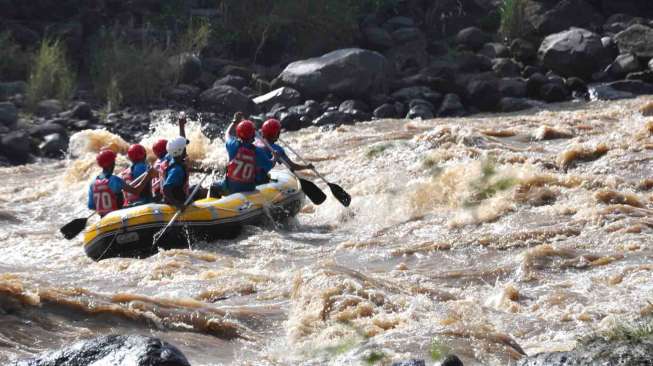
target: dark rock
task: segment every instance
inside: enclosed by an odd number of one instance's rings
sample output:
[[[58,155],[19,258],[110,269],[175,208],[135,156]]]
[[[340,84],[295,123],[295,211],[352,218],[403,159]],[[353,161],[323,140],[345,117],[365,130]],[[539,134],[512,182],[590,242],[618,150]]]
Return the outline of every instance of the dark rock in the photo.
[[[591,80],[595,82],[607,82],[614,81],[614,77],[608,73],[604,71],[600,71],[593,73],[591,77]]]
[[[648,68],[653,71],[653,58],[650,60],[649,60],[648,64]]]
[[[452,354],[448,355],[441,361],[441,365],[439,366],[463,366],[463,365],[462,361],[455,355]]]
[[[519,61],[524,63],[528,63],[534,61],[537,56],[537,50],[534,45],[530,42],[521,38],[517,38],[512,41],[510,45],[510,51],[514,58]]]
[[[279,120],[281,124],[282,128],[288,131],[295,131],[300,129],[305,126],[303,126],[301,119],[302,116],[298,114],[290,112],[282,112],[280,115]]]
[[[394,118],[398,117],[397,111],[394,105],[392,104],[387,103],[380,106],[374,110],[373,114],[375,118],[380,119],[390,118]]]
[[[420,359],[411,359],[409,360],[396,362],[392,363],[392,365],[390,366],[426,366],[426,364],[424,360]]]
[[[544,73],[541,67],[530,65],[526,65],[522,71],[522,75],[524,78],[528,78],[537,73],[543,74]]]
[[[412,27],[410,28],[402,28],[392,32],[392,38],[395,43],[399,44],[416,40],[420,39],[424,37],[421,31],[417,28]]]
[[[650,365],[653,358],[653,343],[649,337],[639,337],[635,336],[625,340],[610,340],[597,337],[583,343],[578,346],[573,351],[560,352],[542,353],[523,358],[517,362],[517,366],[549,366],[553,365],[557,366],[612,365],[632,366],[645,365]]]
[[[418,104],[410,107],[408,112],[405,118],[410,119],[430,119],[434,118],[433,110],[428,107],[427,105],[423,104]]]
[[[492,60],[493,64],[492,68],[496,75],[500,77],[517,77],[521,75],[521,65],[511,59],[507,58],[500,58]]]
[[[9,127],[14,125],[18,119],[18,111],[14,104],[10,102],[2,102],[0,105],[0,126],[4,125]]]
[[[509,57],[510,52],[506,46],[501,43],[490,42],[483,45],[479,53],[491,59],[498,58],[502,58]]]
[[[209,111],[219,112],[229,114],[235,113],[237,111],[241,111],[247,114],[254,114],[257,108],[256,104],[247,96],[233,87],[224,85],[207,90],[200,94],[200,103],[202,108]]]
[[[167,88],[162,93],[164,98],[168,100],[173,100],[182,103],[193,103],[198,97],[200,93],[200,89],[195,86],[185,84],[181,84],[176,86]]]
[[[59,134],[66,135],[66,128],[62,124],[51,122],[53,121],[47,121],[46,123],[39,125],[33,127],[28,130],[28,133],[33,137],[42,138],[48,135],[55,134]]]
[[[395,99],[404,102],[414,99],[425,99],[430,101],[434,104],[438,104],[441,99],[441,94],[433,91],[430,88],[422,86],[416,86],[414,87],[409,87],[403,88],[395,92],[391,96]]]
[[[451,93],[445,95],[437,114],[440,117],[457,117],[464,116],[466,113],[465,109],[458,96],[458,95]]]
[[[603,47],[608,48],[612,47],[616,47],[616,43],[614,41],[611,37],[603,36],[605,37],[601,37],[601,42],[603,46]]]
[[[613,100],[634,98],[636,96],[634,94],[629,92],[619,91],[613,88],[606,84],[598,84],[596,85],[592,85],[588,88],[589,92],[590,100]]]
[[[622,54],[618,56],[613,63],[609,65],[605,70],[605,72],[611,74],[613,77],[618,78],[622,77],[629,73],[638,71],[642,68],[636,56],[630,53],[628,54]]]
[[[304,102],[304,106],[306,110],[305,116],[306,115],[312,119],[314,119],[320,116],[323,112],[322,106],[320,104],[313,100],[308,100]]]
[[[540,87],[539,93],[540,99],[550,103],[553,102],[559,102],[564,101],[569,99],[571,95],[570,91],[566,88],[564,84],[555,82],[548,82]]]
[[[390,68],[395,70],[401,74],[409,74],[418,72],[418,70],[426,66],[430,60],[430,57],[426,49],[427,45],[425,38],[416,40],[396,45],[391,49],[385,52],[385,54],[390,64]]]
[[[268,93],[257,97],[253,99],[254,103],[260,108],[264,110],[270,109],[273,105],[278,104],[288,107],[294,105],[298,104],[301,100],[301,94],[296,90],[292,88],[286,87],[282,87],[272,91]]]
[[[425,75],[436,78],[452,79],[454,75],[458,72],[458,63],[451,61],[443,61],[439,60],[431,63],[430,65],[424,68],[419,73]]]
[[[384,92],[387,87],[388,79],[391,74],[390,64],[384,56],[373,51],[352,48],[334,51],[317,58],[297,61],[289,64],[279,76],[281,82],[298,90],[305,96],[322,96],[333,92],[344,97],[362,97],[379,92]]]
[[[481,72],[488,71],[492,69],[492,60],[485,56],[479,54],[475,54],[468,52],[463,52],[458,55],[456,60],[458,64],[458,71],[468,73]]]
[[[534,19],[533,25],[538,34],[545,35],[560,32],[572,27],[580,27],[595,30],[600,29],[604,22],[603,16],[591,5],[583,0],[564,0],[557,3],[554,8],[546,12],[542,15]]]
[[[499,81],[499,89],[501,96],[508,97],[523,98],[528,95],[527,84],[525,80],[520,78],[504,78]]]
[[[4,99],[13,96],[17,94],[25,94],[27,89],[27,83],[23,81],[16,81],[12,82],[0,82],[0,99]]]
[[[251,99],[255,98],[256,97],[260,95],[252,88],[247,86],[244,87],[240,89],[240,91]]]
[[[78,130],[82,130],[90,128],[91,122],[88,120],[81,120],[74,122],[73,127]]]
[[[328,111],[324,113],[319,117],[313,121],[313,125],[317,126],[332,125],[346,124],[351,123],[354,121],[351,115],[346,113],[335,110],[331,111]]]
[[[533,100],[524,98],[505,97],[500,99],[499,107],[502,112],[512,112],[530,109],[543,106],[544,103]]]
[[[618,81],[612,82],[606,85],[618,91],[633,93],[632,94],[638,95],[653,94],[653,85],[651,84],[645,83],[639,80],[622,80]]]
[[[413,19],[408,17],[402,16],[398,16],[391,18],[384,23],[384,28],[388,29],[392,31],[403,28],[415,27],[415,23]]]
[[[57,133],[44,136],[44,141],[39,145],[39,149],[41,153],[41,155],[54,158],[63,156],[67,150],[69,141],[67,135],[58,133]]]
[[[594,72],[601,70],[609,63],[611,62],[614,56],[607,50],[603,46],[598,35],[587,30],[578,28],[571,28],[570,30],[550,35],[544,39],[539,49],[538,54],[539,59],[546,68],[550,69],[563,76],[578,76],[584,79],[589,79]]]
[[[570,91],[575,92],[587,92],[587,86],[585,82],[581,79],[576,77],[570,77],[565,80],[565,85]]]
[[[394,102],[395,109],[397,113],[397,115],[401,116],[405,114],[406,110],[405,109],[405,104],[401,102],[395,101],[397,102]]]
[[[653,70],[648,70],[644,71],[638,72],[628,74],[626,77],[627,80],[638,80],[642,81],[646,83],[653,83]]]
[[[342,112],[348,112],[354,110],[359,110],[365,112],[369,111],[369,107],[363,102],[359,100],[347,100],[343,102],[339,106],[338,110]]]
[[[393,100],[390,96],[383,94],[377,94],[372,96],[368,98],[368,100],[371,106],[375,108],[383,104],[387,104],[392,102]]]
[[[202,63],[200,59],[195,55],[188,53],[184,53],[172,57],[169,59],[169,63],[177,72],[179,76],[181,83],[187,84],[191,84],[200,78],[202,73]]]
[[[498,80],[490,78],[482,78],[480,79],[472,79],[466,86],[467,102],[471,105],[485,111],[490,111],[495,110],[501,96],[499,90]]]
[[[241,76],[233,75],[227,75],[215,81],[212,86],[214,87],[222,85],[227,85],[232,86],[237,89],[241,89],[248,85],[249,81]]]
[[[430,110],[434,110],[435,109],[434,105],[430,102],[426,100],[422,99],[414,99],[409,102],[409,108],[416,107],[414,106],[422,105],[426,107]]]
[[[81,120],[88,119],[92,119],[93,115],[92,110],[89,104],[85,102],[79,102],[72,108],[71,113],[71,117],[77,119]]]
[[[226,65],[221,68],[220,72],[220,76],[226,76],[230,75],[239,76],[249,80],[251,79],[253,73],[252,70],[246,67],[235,65]]]
[[[195,81],[194,85],[198,86],[202,90],[208,89],[212,87],[213,83],[217,80],[217,78],[213,73],[203,70],[201,75],[199,79]]]
[[[486,42],[490,41],[491,37],[480,29],[476,27],[469,27],[459,31],[456,37],[456,42],[460,47],[474,51],[480,50]]]
[[[430,55],[437,56],[442,56],[446,55],[449,49],[448,45],[442,41],[434,40],[427,44],[427,51]]]
[[[62,112],[63,108],[62,104],[59,100],[52,99],[48,100],[45,100],[38,103],[36,110],[36,115],[43,117],[50,117],[61,112]]]
[[[369,48],[382,51],[391,48],[394,44],[392,37],[388,31],[380,27],[374,26],[363,28],[362,33]]]
[[[351,109],[345,112],[345,113],[349,114],[355,122],[368,121],[372,120],[372,114],[359,110],[355,109]]]
[[[137,335],[124,336],[120,335],[109,335],[78,342],[62,350],[43,354],[39,357],[17,362],[15,366],[51,366],[108,365],[153,366],[190,366],[189,362],[180,350],[171,344],[156,338]]]
[[[638,57],[648,59],[653,58],[653,28],[638,24],[636,24],[629,27],[615,36],[615,40],[621,53],[630,53],[634,54]]]
[[[0,153],[8,158],[15,163],[24,163],[28,162],[30,158],[30,154],[32,150],[31,139],[25,131],[13,131],[4,135],[0,140]]]

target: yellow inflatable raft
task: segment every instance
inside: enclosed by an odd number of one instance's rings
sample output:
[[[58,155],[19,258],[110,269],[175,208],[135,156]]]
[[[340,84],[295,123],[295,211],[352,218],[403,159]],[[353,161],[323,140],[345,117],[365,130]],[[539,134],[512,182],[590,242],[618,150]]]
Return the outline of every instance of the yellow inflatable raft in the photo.
[[[278,220],[296,215],[303,205],[304,195],[300,188],[297,178],[287,172],[273,171],[271,183],[258,186],[256,191],[239,193],[220,198],[206,198],[193,202],[178,218],[157,242],[156,246],[153,245],[154,237],[170,220],[177,211],[174,207],[163,204],[148,204],[119,210],[108,214],[96,223],[88,226],[84,233],[84,249],[87,255],[95,260],[99,260],[112,257],[145,257],[156,253],[159,248],[186,248],[193,242],[199,240],[211,240],[238,236],[242,225],[255,225],[263,222],[266,216]]]

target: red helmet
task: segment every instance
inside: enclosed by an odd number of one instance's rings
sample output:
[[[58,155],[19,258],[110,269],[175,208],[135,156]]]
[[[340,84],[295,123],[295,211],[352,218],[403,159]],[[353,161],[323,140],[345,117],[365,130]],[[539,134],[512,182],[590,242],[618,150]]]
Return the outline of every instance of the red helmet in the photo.
[[[157,157],[161,157],[161,156],[166,154],[167,153],[166,146],[167,144],[167,140],[163,139],[159,139],[158,141],[154,143],[152,149],[154,153]]]
[[[239,138],[244,141],[248,141],[253,139],[255,135],[255,131],[256,129],[255,125],[252,121],[248,120],[243,120],[237,125],[236,129],[236,133]]]
[[[129,147],[127,154],[129,159],[133,162],[137,162],[142,160],[145,159],[146,155],[146,151],[144,147],[142,145],[138,144],[134,144]]]
[[[278,120],[274,119],[267,119],[262,126],[261,130],[264,137],[269,140],[272,139],[276,139],[278,136],[280,132],[281,128],[281,124]]]
[[[101,151],[100,152],[96,157],[97,164],[104,169],[108,169],[109,168],[115,163],[116,157],[116,153],[111,150],[107,149],[105,149]]]

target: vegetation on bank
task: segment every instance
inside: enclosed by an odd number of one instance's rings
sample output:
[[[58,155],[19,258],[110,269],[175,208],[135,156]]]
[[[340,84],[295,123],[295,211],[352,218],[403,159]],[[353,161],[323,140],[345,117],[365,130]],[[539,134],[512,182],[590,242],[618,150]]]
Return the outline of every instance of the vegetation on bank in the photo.
[[[27,50],[21,47],[15,42],[11,33],[6,31],[0,33],[0,50],[2,50],[3,55],[0,59],[0,80],[6,81],[27,80],[29,73],[29,67],[32,61],[34,54],[33,50]]]
[[[500,18],[501,16],[499,32],[508,42],[519,37],[525,33],[525,0],[503,0],[499,8]]]
[[[35,109],[39,101],[46,99],[57,99],[65,103],[71,100],[74,94],[76,82],[76,76],[69,62],[67,61],[65,47],[61,41],[54,39],[45,38],[42,42],[34,57],[28,82],[26,95],[27,99],[27,103],[30,109]]]

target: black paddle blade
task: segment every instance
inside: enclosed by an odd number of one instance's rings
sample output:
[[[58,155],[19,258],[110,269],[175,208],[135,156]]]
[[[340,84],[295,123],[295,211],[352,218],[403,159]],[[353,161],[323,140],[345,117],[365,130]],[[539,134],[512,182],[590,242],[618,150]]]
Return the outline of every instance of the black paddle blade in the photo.
[[[70,240],[76,236],[82,231],[83,231],[86,226],[88,218],[79,218],[72,221],[60,228],[60,231],[66,239]]]
[[[328,187],[329,186],[332,193],[337,200],[340,201],[343,206],[347,207],[350,205],[351,201],[351,197],[343,188],[336,184],[332,183],[328,183]]]
[[[319,205],[323,203],[327,198],[323,191],[318,188],[313,182],[300,178],[300,183],[302,191],[305,193],[314,204]]]

